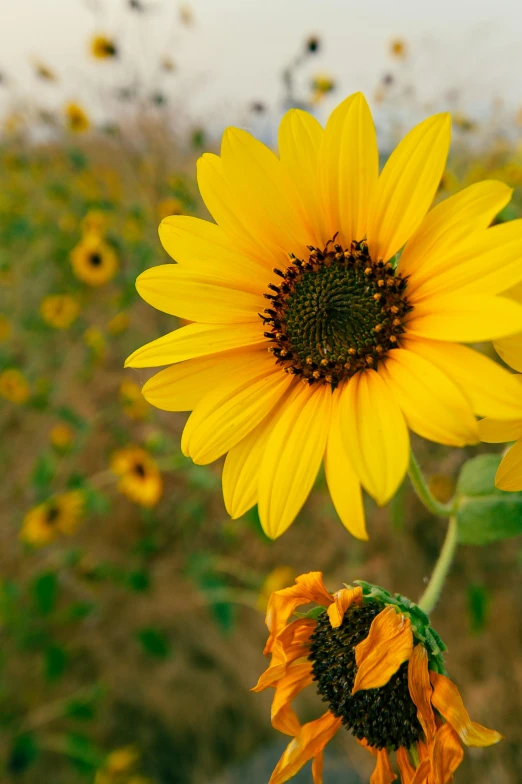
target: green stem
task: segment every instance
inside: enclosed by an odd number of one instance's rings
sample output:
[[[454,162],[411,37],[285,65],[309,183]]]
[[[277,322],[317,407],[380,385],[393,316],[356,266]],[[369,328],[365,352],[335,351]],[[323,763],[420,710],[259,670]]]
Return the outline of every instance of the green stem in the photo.
[[[454,508],[453,502],[446,504],[437,501],[432,494],[423,475],[420,467],[412,451],[410,454],[409,475],[411,482],[419,498],[426,508],[436,516],[447,518],[453,514]]]
[[[443,546],[427,586],[423,594],[418,603],[419,608],[429,615],[436,605],[453,560],[457,546],[458,530],[456,517],[452,516],[450,519]]]

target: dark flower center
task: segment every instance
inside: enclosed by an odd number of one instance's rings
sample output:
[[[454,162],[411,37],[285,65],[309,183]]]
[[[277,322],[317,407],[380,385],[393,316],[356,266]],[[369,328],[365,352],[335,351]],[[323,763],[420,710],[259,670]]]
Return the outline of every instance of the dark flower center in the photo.
[[[285,271],[273,270],[283,279],[280,285],[269,284],[271,292],[264,295],[271,301],[270,306],[261,314],[264,324],[271,326],[271,331],[264,333],[274,344],[271,350],[286,372],[302,376],[311,384],[318,381],[331,384],[334,389],[342,380],[366,368],[375,368],[391,349],[398,347],[399,336],[404,332],[404,318],[412,309],[405,295],[407,280],[395,272],[391,264],[380,261],[374,262],[369,256],[367,246],[362,243],[353,243],[348,251],[330,241],[323,250],[309,246],[310,256],[306,262],[291,255],[291,263]]]
[[[103,260],[101,254],[96,252],[94,252],[89,255],[89,261],[92,266],[96,267],[101,265]]]
[[[50,506],[47,510],[45,519],[46,525],[53,526],[57,521],[60,516],[60,509],[56,506]]]
[[[345,613],[342,625],[334,630],[326,612],[319,616],[316,628],[311,637],[309,658],[312,662],[313,677],[317,684],[317,692],[329,706],[333,715],[342,719],[342,724],[360,740],[365,739],[370,746],[381,749],[386,747],[396,749],[402,746],[409,748],[422,737],[422,730],[417,718],[417,709],[410,696],[408,686],[408,663],[404,662],[384,687],[359,691],[355,695],[351,694],[357,669],[355,661],[355,647],[367,637],[373,620],[381,610],[380,606],[368,604],[363,606],[351,605]]]
[[[144,468],[143,464],[138,462],[139,463],[135,463],[134,467],[134,471],[140,478],[144,478],[146,475],[145,466]]]

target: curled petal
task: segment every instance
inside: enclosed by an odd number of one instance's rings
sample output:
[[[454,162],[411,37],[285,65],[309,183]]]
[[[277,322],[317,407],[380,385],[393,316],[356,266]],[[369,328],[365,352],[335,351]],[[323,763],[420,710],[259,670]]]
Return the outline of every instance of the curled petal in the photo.
[[[392,769],[388,753],[386,749],[379,750],[369,745],[365,739],[361,740],[357,739],[358,743],[376,758],[376,765],[374,770],[370,779],[370,784],[390,784],[397,778]]]
[[[373,688],[378,688],[386,684],[402,663],[410,658],[413,650],[413,638],[410,619],[397,612],[393,606],[389,605],[374,618],[371,625],[368,637],[356,646],[355,651],[356,664],[358,669],[352,691],[354,695],[357,691]]]
[[[396,750],[396,758],[397,764],[401,778],[401,784],[412,784],[416,773],[416,771],[409,758],[408,752],[405,747],[401,746]]]
[[[332,628],[337,628],[342,624],[345,613],[352,603],[362,605],[362,589],[359,585],[351,589],[345,588],[339,591],[334,594],[334,602],[329,606],[327,611]]]
[[[502,734],[484,727],[477,723],[471,721],[458,690],[451,680],[445,676],[434,672],[430,672],[431,683],[433,687],[432,704],[459,736],[462,742],[467,746],[482,747],[497,744],[502,738]]]
[[[310,637],[317,623],[311,619],[297,619],[284,628],[275,641],[272,650],[272,658],[269,666],[259,679],[252,691],[259,692],[270,686],[274,686],[285,674],[289,664],[298,659],[308,655],[309,651],[308,646]]]
[[[322,749],[319,753],[314,756],[312,764],[312,770],[313,784],[323,784],[323,770],[324,752]]]
[[[312,683],[313,678],[311,662],[296,662],[289,666],[285,675],[278,681],[272,705],[271,718],[273,727],[283,733],[294,737],[299,734],[301,726],[296,714],[291,707],[292,700],[305,688]]]
[[[437,732],[434,743],[432,754],[432,772],[431,772],[433,784],[446,784],[453,780],[453,775],[463,760],[464,753],[459,741],[457,733],[453,730],[450,724],[444,724]]]
[[[296,585],[273,593],[269,600],[266,617],[266,624],[270,633],[265,650],[265,655],[271,652],[276,638],[286,625],[288,620],[298,606],[312,602],[327,607],[334,601],[333,597],[324,586],[321,572],[311,572],[296,577]]]
[[[411,698],[417,708],[417,716],[422,727],[428,744],[432,743],[436,730],[435,717],[431,703],[432,691],[428,667],[428,658],[426,649],[419,643],[414,649],[408,665],[408,685]]]
[[[317,757],[341,726],[342,720],[335,718],[329,711],[318,719],[302,726],[299,733],[289,744],[278,763],[270,779],[269,784],[283,784],[294,776],[303,766],[309,760]]]

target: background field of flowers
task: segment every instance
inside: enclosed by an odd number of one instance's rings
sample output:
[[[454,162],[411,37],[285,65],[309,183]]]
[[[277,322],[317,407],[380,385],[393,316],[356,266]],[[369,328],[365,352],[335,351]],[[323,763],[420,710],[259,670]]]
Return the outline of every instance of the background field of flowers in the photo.
[[[182,456],[178,444],[185,417],[153,410],[140,395],[148,372],[123,370],[124,359],[137,347],[176,327],[175,320],[146,306],[136,295],[134,281],[141,270],[168,260],[157,239],[158,222],[169,214],[205,215],[195,182],[195,162],[201,151],[218,149],[220,129],[234,122],[272,141],[280,112],[291,105],[309,108],[322,118],[347,64],[330,73],[321,65],[329,36],[295,26],[286,61],[271,64],[281,81],[271,104],[252,92],[251,99],[228,113],[209,105],[208,118],[191,111],[191,92],[199,87],[172,50],[158,51],[149,39],[147,51],[155,58],[144,80],[134,67],[138,53],[120,44],[128,24],[141,25],[161,2],[133,0],[120,4],[109,29],[102,28],[104,3],[91,2],[95,33],[79,52],[74,79],[28,51],[34,86],[21,88],[7,61],[0,63],[3,114],[0,144],[0,676],[0,773],[2,781],[26,784],[174,784],[265,782],[284,743],[270,731],[268,696],[249,693],[263,667],[264,609],[270,592],[289,583],[295,574],[321,567],[332,586],[359,577],[415,597],[436,556],[443,534],[405,485],[387,509],[368,508],[370,543],[351,540],[337,519],[322,478],[299,519],[286,536],[274,543],[264,537],[255,510],[236,522],[228,519],[221,497],[220,466],[198,467]],[[462,548],[433,623],[448,643],[450,667],[473,717],[501,730],[507,740],[487,752],[468,755],[460,779],[478,784],[515,784],[522,766],[520,701],[522,616],[520,544],[506,542],[482,549]],[[514,200],[499,219],[522,216],[522,114],[503,105],[500,84],[497,101],[477,117],[462,107],[459,91],[450,84],[436,106],[452,110],[455,130],[452,158],[441,187],[441,196],[482,178],[498,178],[515,188]],[[385,66],[370,95],[385,147],[415,118],[431,110],[413,85],[415,42],[390,29],[382,59]],[[449,498],[460,464],[478,450],[450,450],[420,443],[417,447],[438,498]],[[348,736],[340,739],[325,761],[325,781],[366,782],[371,762]],[[189,5],[171,4],[175,43],[198,38],[198,15]],[[94,84],[98,86],[96,105],[90,103]],[[315,706],[301,703],[305,717]]]

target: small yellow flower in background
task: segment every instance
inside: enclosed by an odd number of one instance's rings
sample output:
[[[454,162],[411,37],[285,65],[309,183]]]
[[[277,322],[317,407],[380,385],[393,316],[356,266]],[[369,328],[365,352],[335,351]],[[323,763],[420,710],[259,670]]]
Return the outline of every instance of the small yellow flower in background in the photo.
[[[76,319],[80,311],[80,305],[77,299],[69,295],[58,295],[49,295],[44,298],[40,305],[40,312],[44,321],[51,326],[57,329],[67,329]]]
[[[4,371],[0,374],[0,396],[11,402],[18,404],[22,404],[26,402],[30,396],[30,388],[25,376],[17,369],[11,368]]]
[[[107,229],[108,223],[108,214],[100,210],[89,210],[82,220],[81,225],[82,232],[87,235],[92,234],[96,234],[103,235]]]
[[[5,342],[10,336],[12,331],[12,327],[10,321],[5,317],[0,315],[0,342]]]
[[[109,333],[113,335],[117,335],[122,333],[128,329],[130,321],[128,313],[123,311],[114,316],[110,319],[107,325],[107,329]]]
[[[268,536],[276,539],[292,524],[310,493],[323,462],[331,499],[344,525],[356,538],[367,539],[362,487],[382,506],[392,498],[407,472],[410,456],[410,431],[433,442],[456,447],[479,443],[477,415],[510,420],[522,415],[522,402],[515,376],[467,344],[499,339],[522,331],[522,305],[501,294],[522,279],[522,219],[491,227],[494,218],[510,200],[512,191],[498,180],[476,183],[431,208],[444,171],[451,138],[451,117],[446,113],[427,118],[405,135],[380,171],[375,125],[363,95],[358,93],[345,99],[332,113],[324,129],[310,113],[293,109],[283,117],[279,132],[279,157],[244,130],[229,127],[223,135],[221,155],[205,154],[198,160],[198,183],[204,201],[216,224],[186,215],[164,218],[159,231],[163,247],[179,263],[154,266],[138,276],[138,294],[158,310],[193,322],[136,350],[125,362],[130,367],[166,367],[146,382],[142,393],[150,403],[166,411],[191,411],[181,441],[182,452],[203,466],[225,455],[223,490],[227,512],[238,519],[257,503],[261,523]]]
[[[115,750],[109,754],[105,763],[104,767],[107,772],[114,774],[119,774],[127,772],[135,766],[139,759],[139,751],[133,746],[127,746]]]
[[[474,121],[464,114],[460,112],[452,113],[452,118],[454,126],[460,130],[464,132],[472,132],[477,129],[477,125],[475,121]]]
[[[397,38],[392,40],[389,48],[390,54],[394,57],[402,59],[406,57],[407,53],[407,47],[405,41]]]
[[[148,452],[138,446],[130,446],[116,451],[113,455],[111,461],[111,470],[120,477],[118,488],[120,492],[139,505],[146,507],[154,507],[162,496],[163,486],[161,475],[155,462]]]
[[[118,260],[114,249],[96,232],[91,232],[84,236],[71,252],[70,257],[74,273],[77,278],[88,285],[95,287],[103,285],[112,280],[118,270]]]
[[[74,432],[70,426],[65,423],[59,423],[51,428],[49,435],[52,445],[59,451],[68,451],[74,440]]]
[[[265,612],[271,595],[276,591],[286,586],[294,580],[296,576],[295,571],[291,566],[276,566],[267,576],[261,588],[257,603],[258,608]]]
[[[492,443],[516,442],[509,449],[502,460],[496,474],[496,486],[500,489],[506,491],[522,491],[522,416],[504,421],[488,417],[479,422],[479,430],[482,441]],[[522,402],[522,333],[496,341],[494,345],[498,353],[504,362],[519,373],[516,378],[519,383],[519,395]],[[506,292],[516,301],[522,304],[522,283]]]
[[[162,57],[160,62],[162,70],[166,72],[172,72],[176,70],[176,65],[173,59],[168,56]]]
[[[95,356],[100,359],[104,359],[106,352],[106,340],[102,331],[96,326],[90,326],[84,333],[84,340],[86,344],[92,351]]]
[[[264,653],[271,656],[271,662],[253,691],[275,688],[271,715],[273,727],[292,738],[271,776],[270,784],[284,784],[311,759],[314,784],[322,784],[323,751],[326,745],[344,725],[376,759],[376,768],[371,780],[377,784],[391,784],[396,778],[390,763],[390,751],[395,750],[401,781],[420,784],[449,782],[463,759],[462,743],[471,747],[492,745],[503,739],[500,734],[471,721],[456,687],[444,673],[443,643],[429,624],[429,619],[410,601],[366,583],[344,588],[332,595],[324,587],[321,572],[310,572],[297,578],[293,586],[275,592],[270,598],[266,618],[269,636]],[[312,683],[329,709],[318,719],[301,725],[290,703],[300,692]],[[305,616],[290,620],[296,609],[312,602],[319,606]],[[412,749],[419,761],[416,773]]]
[[[36,76],[44,81],[54,82],[57,81],[57,77],[50,67],[41,61],[36,60],[33,64]]]
[[[335,80],[327,74],[320,74],[313,77],[311,85],[312,89],[312,97],[311,99],[313,103],[319,103],[324,97],[335,89]]]
[[[171,215],[181,215],[184,211],[182,202],[178,199],[173,197],[169,197],[161,201],[158,206],[158,216],[160,221],[167,217]]]
[[[70,131],[76,133],[81,133],[87,131],[90,126],[90,121],[85,111],[77,103],[69,102],[65,109],[65,114],[67,126]]]
[[[29,511],[24,520],[20,536],[23,541],[34,546],[42,546],[54,541],[59,535],[71,535],[76,531],[83,512],[84,502],[84,495],[79,491],[71,491],[53,497]]]
[[[120,398],[124,412],[133,420],[142,420],[146,418],[150,410],[150,406],[142,395],[141,386],[128,379],[124,379],[120,386]]]
[[[104,35],[97,35],[92,38],[90,45],[90,51],[93,57],[97,59],[108,59],[116,57],[118,54],[117,46],[113,40]]]

